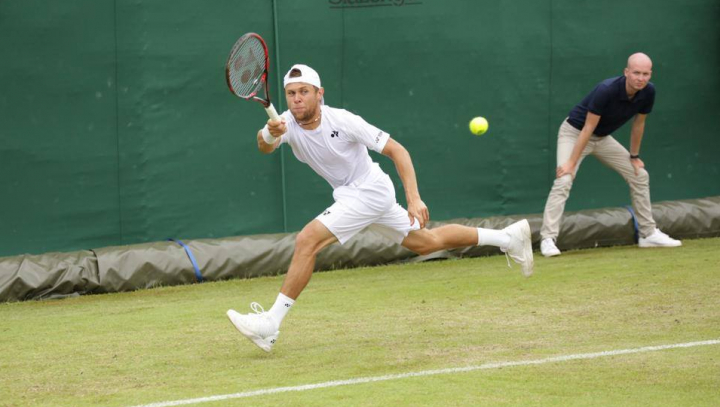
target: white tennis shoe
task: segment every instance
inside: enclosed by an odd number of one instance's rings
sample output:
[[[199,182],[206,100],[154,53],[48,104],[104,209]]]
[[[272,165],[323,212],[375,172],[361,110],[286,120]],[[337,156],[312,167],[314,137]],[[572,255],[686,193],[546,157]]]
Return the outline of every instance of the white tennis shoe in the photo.
[[[551,238],[546,238],[541,241],[541,252],[543,256],[547,257],[551,257],[560,255],[561,251],[557,247],[553,239]]]
[[[670,237],[666,234],[656,228],[654,233],[644,238],[642,236],[639,240],[638,244],[640,248],[663,247],[675,247],[682,246],[682,241],[674,239]]]
[[[245,314],[241,314],[231,309],[226,313],[231,322],[237,330],[256,345],[266,352],[270,352],[277,339],[279,334],[278,325],[264,309],[260,304],[253,302],[251,307],[255,313]]]
[[[511,240],[509,245],[505,248],[500,248],[504,252],[517,263],[521,265],[523,275],[528,278],[533,274],[534,268],[534,261],[531,240],[531,230],[527,220],[523,219],[504,228],[503,231],[508,234]],[[508,260],[508,267],[510,265]]]

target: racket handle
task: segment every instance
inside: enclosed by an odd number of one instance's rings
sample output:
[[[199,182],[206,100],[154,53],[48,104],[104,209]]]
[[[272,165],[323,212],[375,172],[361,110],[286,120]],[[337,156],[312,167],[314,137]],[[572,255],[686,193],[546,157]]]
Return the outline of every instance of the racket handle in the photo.
[[[271,120],[278,121],[280,120],[280,118],[276,110],[272,104],[271,102],[268,107],[265,108],[265,109],[267,113]]]

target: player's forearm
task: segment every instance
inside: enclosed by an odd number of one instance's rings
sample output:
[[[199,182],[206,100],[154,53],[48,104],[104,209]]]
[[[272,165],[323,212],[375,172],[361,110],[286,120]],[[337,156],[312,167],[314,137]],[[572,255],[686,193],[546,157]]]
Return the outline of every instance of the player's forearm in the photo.
[[[271,153],[278,147],[280,138],[287,132],[287,126],[283,118],[279,120],[270,119],[264,127],[259,131],[257,136],[258,140],[258,147],[261,152],[265,154]]]
[[[404,187],[407,202],[413,202],[420,199],[416,176],[413,164],[410,156],[406,149],[402,149],[396,156],[392,157],[396,167],[396,169]]]
[[[264,139],[262,134],[262,130],[257,132],[257,136],[258,150],[264,154],[268,154],[274,151],[275,147],[275,143],[271,144],[267,143]]]

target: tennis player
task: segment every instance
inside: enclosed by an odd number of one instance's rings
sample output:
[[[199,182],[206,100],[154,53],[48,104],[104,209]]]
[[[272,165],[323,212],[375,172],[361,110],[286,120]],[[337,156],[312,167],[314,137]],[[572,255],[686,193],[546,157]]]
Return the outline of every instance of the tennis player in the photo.
[[[324,91],[318,73],[307,65],[294,65],[284,77],[284,88],[289,110],[283,113],[279,121],[270,120],[257,134],[258,149],[263,153],[271,153],[284,143],[289,144],[298,160],[307,164],[333,187],[334,204],[323,211],[297,234],[292,260],[276,301],[267,313],[257,302],[250,305],[255,313],[241,314],[233,310],[226,311],[229,319],[240,332],[264,351],[269,352],[278,338],[280,324],[311,278],[318,252],[334,242],[343,244],[366,227],[373,225],[378,232],[418,254],[428,254],[440,250],[479,245],[490,245],[498,247],[520,265],[524,276],[533,274],[533,258],[530,227],[526,219],[499,230],[494,230],[453,224],[431,229],[424,228],[429,220],[429,212],[419,193],[413,164],[408,151],[385,132],[368,123],[362,118],[345,110],[326,106],[323,102]],[[383,154],[393,161],[403,184],[408,206],[407,211],[396,202],[395,191],[392,181],[370,157],[368,149]]]

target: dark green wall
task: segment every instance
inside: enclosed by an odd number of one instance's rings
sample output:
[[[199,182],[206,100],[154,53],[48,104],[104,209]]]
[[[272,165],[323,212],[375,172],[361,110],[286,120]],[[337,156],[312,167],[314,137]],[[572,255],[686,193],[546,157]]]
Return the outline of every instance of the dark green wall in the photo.
[[[273,68],[271,86],[279,110],[278,76],[296,62],[307,63],[321,72],[328,105],[347,108],[390,133],[413,154],[422,195],[435,219],[541,212],[553,178],[557,127],[570,109],[602,79],[621,74],[628,54],[641,50],[653,57],[658,98],[647,125],[642,154],[650,174],[654,201],[720,195],[719,93],[720,89],[720,4],[716,0],[609,2],[558,0],[475,1],[447,0],[245,0],[241,1],[137,0],[88,0],[64,2],[1,0],[0,5],[0,255],[74,250],[175,238],[189,239],[298,230],[331,202],[331,187],[294,158],[289,148],[267,157],[256,152],[255,132],[267,118],[260,107],[237,99],[225,88],[223,68],[228,51],[238,37],[249,30],[262,34],[269,43]],[[588,158],[580,171],[567,210],[626,205],[629,201],[627,188],[619,176]],[[490,119],[490,131],[483,137],[472,136],[467,129],[469,119],[480,114]],[[373,156],[395,180],[401,202],[405,198],[391,161],[377,155]],[[627,128],[615,134],[627,146]]]

